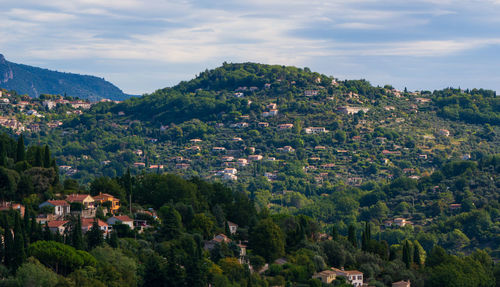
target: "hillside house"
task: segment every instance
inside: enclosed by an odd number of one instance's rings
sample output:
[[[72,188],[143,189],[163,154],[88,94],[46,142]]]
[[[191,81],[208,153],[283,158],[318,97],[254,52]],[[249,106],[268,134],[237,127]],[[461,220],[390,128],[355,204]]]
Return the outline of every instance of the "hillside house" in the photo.
[[[247,166],[248,164],[248,160],[243,158],[239,158],[238,160],[237,158],[237,162],[238,166],[243,167]]]
[[[259,161],[263,159],[263,156],[261,155],[249,155],[248,158],[248,160],[253,161]]]
[[[320,145],[314,147],[316,148],[313,149],[318,150],[324,150],[327,148],[324,146],[318,146]]]
[[[222,175],[222,179],[225,180],[227,180],[236,181],[238,178],[235,174],[225,173]]]
[[[329,270],[325,270],[314,274],[312,277],[314,279],[319,279],[322,283],[326,284],[330,284],[336,279],[336,275],[335,271]]]
[[[82,204],[83,208],[86,209],[94,209],[95,207],[94,202],[95,204],[95,201],[93,197],[88,194],[69,194],[71,195],[67,195],[66,200],[68,202],[71,204],[72,203],[78,203]]]
[[[134,165],[134,167],[139,168],[144,168],[146,166],[145,163],[141,162],[135,162]]]
[[[265,122],[259,122],[258,125],[260,127],[268,127],[269,125],[269,123]]]
[[[0,202],[0,211],[11,210],[9,209],[17,210],[20,214],[21,217],[23,217],[25,213],[25,206],[19,203],[8,202],[4,201],[5,202]]]
[[[226,150],[226,148],[224,147],[213,147],[212,150],[214,152],[225,152]]]
[[[180,169],[185,170],[190,168],[190,164],[184,163],[177,163],[175,166],[176,169]]]
[[[233,140],[231,141],[237,142],[242,141],[244,140],[240,137],[235,137],[231,139]]]
[[[293,148],[290,146],[286,146],[282,148],[284,149],[283,150],[286,152],[290,153],[295,151],[294,148]]]
[[[305,133],[308,134],[313,134],[326,133],[328,132],[325,127],[307,127],[309,128],[304,128]]]
[[[445,137],[449,137],[450,135],[450,134],[449,130],[445,129],[440,129],[438,132],[438,134]]]
[[[132,230],[134,227],[134,220],[129,217],[130,216],[124,215],[120,215],[122,216],[115,216],[111,217],[107,220],[107,224],[112,225],[117,224],[121,224],[128,225]]]
[[[403,280],[395,282],[392,283],[392,287],[411,287],[411,285],[410,280],[406,281]]]
[[[120,207],[120,200],[109,194],[100,192],[98,196],[94,196],[95,203],[100,205],[102,206],[106,202],[109,207],[109,211],[111,214],[115,214],[118,210]]]
[[[234,160],[234,157],[232,156],[224,156],[220,159],[224,162],[230,162]]]
[[[83,218],[81,219],[82,223],[82,232],[85,233],[91,229],[93,225],[94,221],[97,221],[99,228],[104,234],[105,235],[107,235],[109,232],[110,231],[109,226],[107,223],[99,219],[91,218]]]
[[[287,124],[279,124],[278,127],[279,130],[284,130],[293,128],[294,125],[290,123],[285,123]]]
[[[350,284],[354,286],[354,287],[358,287],[363,286],[363,273],[357,270],[344,270],[343,266],[341,269],[333,268],[334,267],[330,268],[336,273],[336,276],[344,276]]]
[[[50,206],[54,208],[54,215],[59,216],[65,216],[69,214],[70,214],[70,205],[67,201],[61,200],[49,200],[39,205],[39,209],[45,206]]]
[[[404,218],[394,218],[393,222],[393,226],[394,225],[401,227],[405,227],[404,226],[409,224],[410,226],[412,223]]]
[[[54,233],[64,234],[66,230],[69,226],[69,221],[67,220],[51,220],[53,221],[48,221],[47,224],[48,227],[51,232]]]
[[[341,113],[347,114],[349,115],[356,114],[362,111],[366,113],[367,112],[371,109],[363,107],[355,107],[344,106],[337,108],[337,111]]]
[[[195,143],[199,143],[203,141],[200,139],[191,139],[190,142]]]
[[[305,90],[304,93],[305,96],[317,96],[319,93],[319,91],[317,90]]]
[[[228,221],[227,220],[228,227],[229,225],[229,230],[231,234],[236,234],[238,228],[238,224]]]

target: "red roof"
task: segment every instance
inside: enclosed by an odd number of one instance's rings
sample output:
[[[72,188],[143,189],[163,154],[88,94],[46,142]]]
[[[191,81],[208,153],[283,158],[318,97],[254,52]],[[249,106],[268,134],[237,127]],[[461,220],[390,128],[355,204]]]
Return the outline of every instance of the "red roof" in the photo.
[[[47,224],[49,228],[56,228],[65,224],[69,222],[70,221],[64,220],[54,220],[52,221],[48,221]]]
[[[66,197],[66,199],[67,201],[72,203],[73,202],[83,202],[87,197],[91,197],[90,196],[89,194],[71,194]]]
[[[115,197],[109,194],[105,193],[100,193],[100,194],[93,197],[96,200],[108,200],[106,199],[111,198],[115,199]]]
[[[85,227],[90,228],[93,224],[95,220],[94,218],[84,218],[80,220],[82,221],[82,227]],[[103,226],[107,226],[109,225],[105,222],[99,219],[97,219],[98,224],[101,228]]]
[[[67,201],[63,200],[48,200],[47,202],[55,206],[69,206],[69,203]]]
[[[129,217],[130,216],[125,215],[121,215],[123,216],[114,216],[114,218],[115,218],[122,222],[129,222],[134,220]]]

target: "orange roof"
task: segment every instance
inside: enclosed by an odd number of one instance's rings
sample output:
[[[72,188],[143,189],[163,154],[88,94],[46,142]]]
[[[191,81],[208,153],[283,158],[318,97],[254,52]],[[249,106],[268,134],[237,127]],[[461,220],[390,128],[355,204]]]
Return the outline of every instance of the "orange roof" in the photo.
[[[84,218],[80,220],[82,221],[82,227],[85,227],[90,228],[93,224],[95,220],[94,218]],[[109,225],[105,222],[99,219],[97,219],[98,224],[101,228],[103,226],[107,226]]]
[[[114,216],[114,218],[115,218],[122,222],[132,221],[134,220],[129,217],[130,216],[125,215],[121,215],[123,216]]]
[[[66,199],[67,201],[72,203],[73,202],[83,202],[87,197],[91,197],[90,196],[89,194],[71,194],[66,197]]]
[[[48,200],[47,202],[55,206],[69,206],[69,203],[64,200]]]
[[[93,197],[96,200],[107,200],[109,198],[117,199],[115,197],[109,194],[105,193],[100,193],[100,194]]]
[[[69,222],[70,221],[64,220],[54,220],[52,221],[48,221],[47,224],[49,228],[56,228],[65,224]]]

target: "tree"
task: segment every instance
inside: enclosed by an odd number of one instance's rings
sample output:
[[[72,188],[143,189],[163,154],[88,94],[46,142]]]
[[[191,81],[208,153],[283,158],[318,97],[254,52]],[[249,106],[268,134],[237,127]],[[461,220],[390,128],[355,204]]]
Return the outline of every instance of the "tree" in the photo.
[[[284,255],[285,240],[284,235],[282,231],[279,226],[274,223],[271,218],[267,218],[259,221],[255,227],[251,230],[250,237],[250,243],[255,253],[265,258],[269,262],[270,262]]]
[[[16,211],[15,219],[14,232],[13,253],[12,268],[17,269],[26,259],[25,247],[25,243],[23,235],[23,231],[21,226],[19,214]]]
[[[37,286],[46,287],[55,286],[58,282],[58,277],[56,273],[42,265],[39,261],[33,258],[29,258],[27,262],[20,266],[16,272],[16,278],[20,285],[21,286]]]
[[[338,238],[338,232],[335,226],[332,226],[331,234],[332,238],[332,240],[337,240]]]
[[[181,216],[177,210],[171,206],[164,206],[157,211],[162,221],[161,232],[165,239],[170,240],[175,238],[179,236],[181,232],[182,224]]]
[[[34,148],[36,149],[35,156],[35,160],[33,166],[36,167],[42,167],[42,155],[41,148],[37,146],[37,147]]]
[[[356,232],[355,227],[353,225],[349,225],[348,232],[348,241],[355,247],[357,247],[357,243]]]
[[[102,245],[103,241],[104,241],[102,232],[99,226],[97,219],[93,222],[91,229],[87,232],[86,237],[87,235],[87,241],[88,249],[90,250],[94,248],[95,247]]]
[[[78,250],[83,250],[84,248],[84,242],[82,232],[82,224],[81,219],[79,214],[77,218],[77,219],[74,223],[73,230],[72,228],[71,235],[71,242],[73,247]]]
[[[403,254],[402,259],[405,264],[407,269],[409,269],[411,265],[412,260],[411,255],[411,248],[410,244],[408,240],[406,240],[403,246]]]
[[[16,162],[24,161],[26,158],[25,152],[25,148],[23,134],[21,134],[18,139],[17,143],[16,154]]]
[[[51,166],[51,157],[50,150],[48,145],[45,145],[44,154],[43,166],[46,168],[52,167]]]
[[[4,256],[4,263],[7,267],[11,267],[13,263],[12,264],[15,255],[12,253],[14,252],[13,245],[13,240],[12,233],[7,220],[7,216],[4,214],[3,220],[4,224],[4,248],[3,252]]]

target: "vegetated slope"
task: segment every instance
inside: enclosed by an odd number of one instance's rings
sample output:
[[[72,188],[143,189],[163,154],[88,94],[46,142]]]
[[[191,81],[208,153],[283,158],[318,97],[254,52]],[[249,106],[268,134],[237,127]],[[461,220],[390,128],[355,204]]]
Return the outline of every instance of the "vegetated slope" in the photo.
[[[59,72],[26,65],[13,63],[5,60],[4,56],[0,54],[0,87],[10,90],[14,90],[21,94],[27,94],[33,97],[37,97],[41,94],[57,94],[64,95],[97,101],[104,98],[114,100],[123,100],[129,98],[130,95],[125,94],[117,87],[103,79],[93,76]]]

